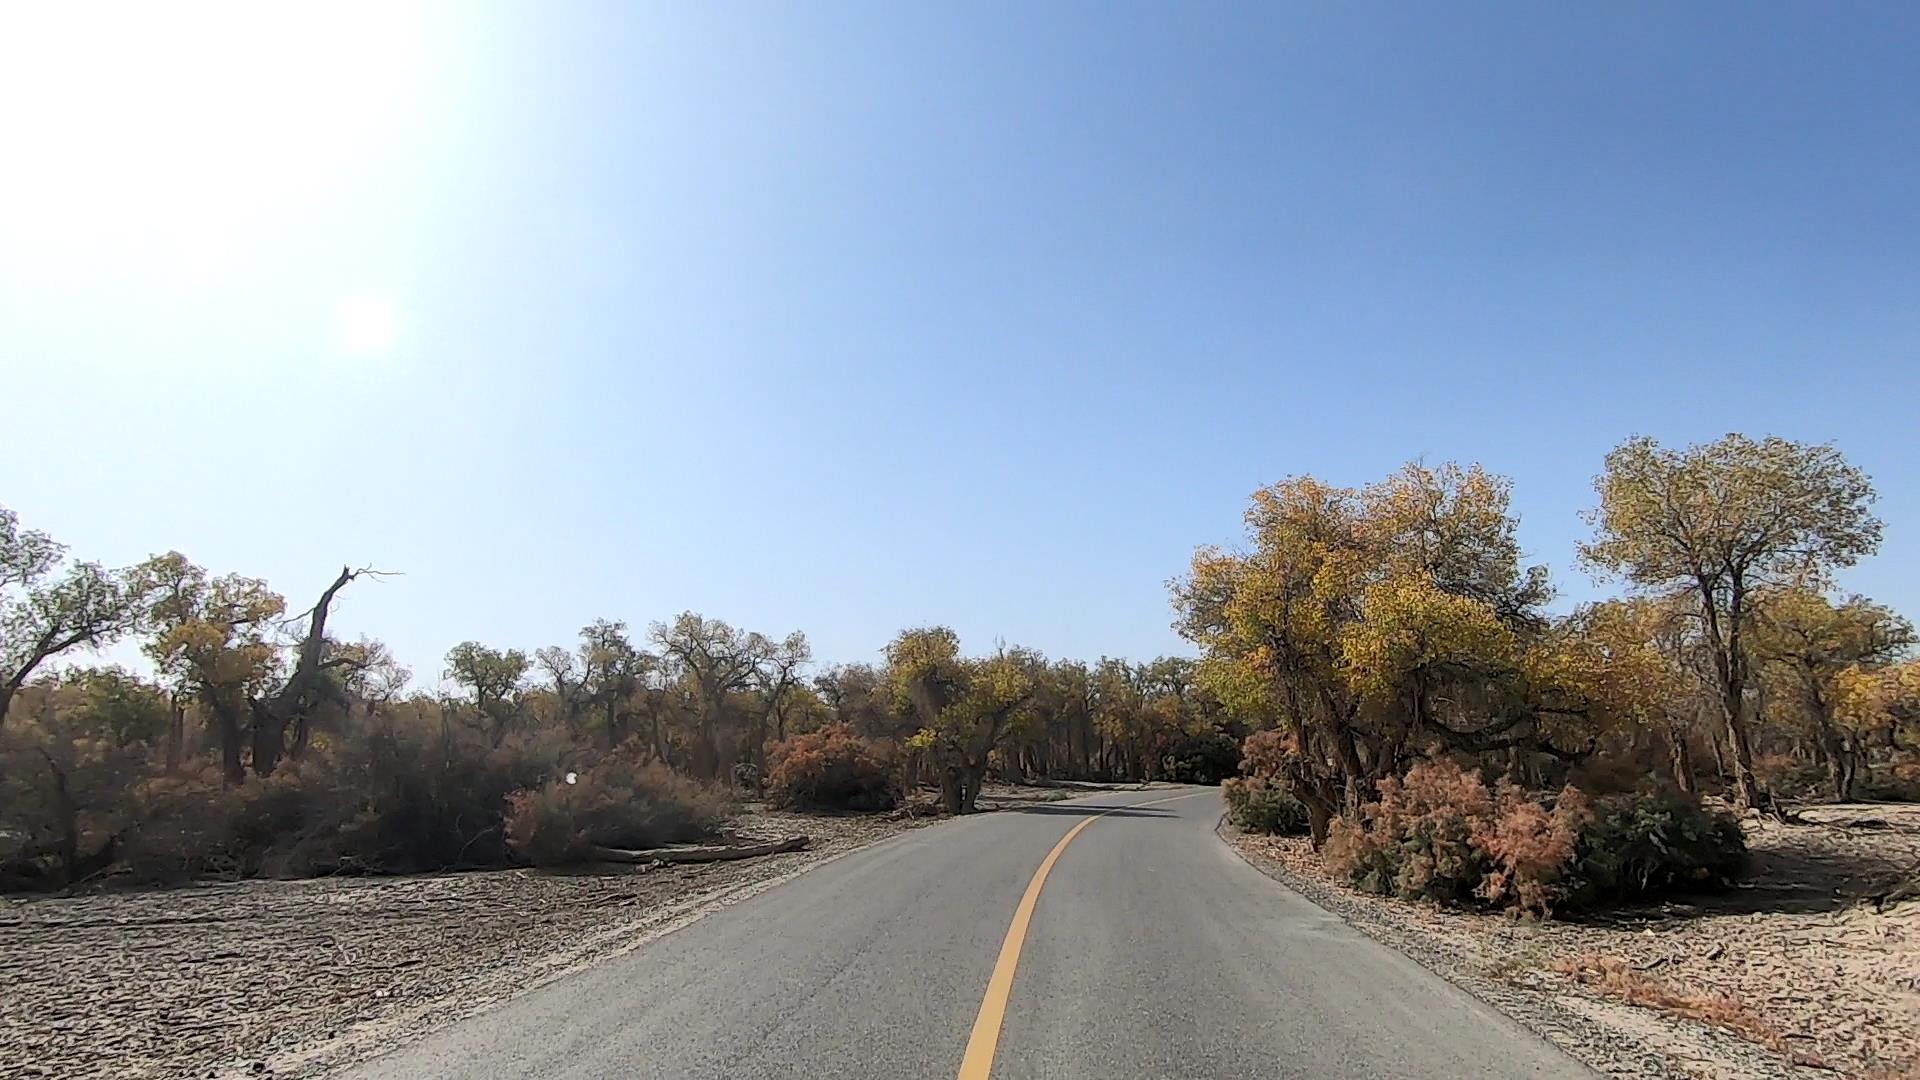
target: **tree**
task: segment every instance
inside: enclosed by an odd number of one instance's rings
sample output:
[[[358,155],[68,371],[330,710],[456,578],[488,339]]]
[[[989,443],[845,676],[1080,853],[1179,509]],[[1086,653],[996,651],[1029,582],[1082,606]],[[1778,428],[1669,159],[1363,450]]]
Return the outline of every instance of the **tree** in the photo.
[[[720,757],[715,735],[726,710],[728,696],[749,687],[758,675],[761,651],[753,636],[720,620],[704,618],[693,612],[684,612],[671,623],[656,623],[652,628],[653,641],[691,683],[694,697],[695,727],[690,766],[695,776],[711,780],[719,774]]]
[[[1851,667],[1836,679],[1836,720],[1868,754],[1878,750],[1891,760],[1896,778],[1920,782],[1920,659],[1909,659],[1882,667]]]
[[[1291,478],[1255,493],[1246,517],[1250,542],[1244,552],[1200,549],[1188,575],[1171,583],[1180,632],[1203,650],[1195,678],[1227,711],[1259,727],[1281,725],[1294,760],[1284,774],[1291,793],[1306,806],[1316,843],[1335,814],[1356,812],[1380,778],[1396,775],[1417,756],[1427,752],[1576,754],[1587,704],[1537,609],[1549,594],[1544,569],[1521,567],[1507,482],[1477,467],[1411,465],[1364,489],[1338,488],[1308,477]]]
[[[152,597],[148,615],[156,632],[145,649],[163,676],[201,700],[212,717],[221,747],[223,773],[228,784],[242,783],[245,777],[243,742],[251,711],[251,702],[272,684],[280,671],[279,653],[267,635],[285,611],[285,601],[262,581],[232,574],[214,578],[176,551],[150,560],[137,569],[142,592]]]
[[[533,662],[548,678],[559,718],[570,734],[576,737],[580,734],[581,720],[589,699],[589,691],[581,675],[581,666],[574,653],[561,646],[545,646],[535,651]]]
[[[857,663],[833,666],[814,678],[814,689],[838,723],[849,725],[861,736],[872,739],[900,739],[912,733],[911,720],[893,707],[891,688],[887,684],[886,674],[870,664]]]
[[[136,628],[141,611],[141,596],[126,572],[109,571],[96,563],[79,562],[58,573],[67,550],[44,532],[19,529],[16,513],[0,505],[0,728],[4,725],[14,695],[42,663],[71,649],[99,647]]]
[[[626,623],[601,619],[582,629],[579,649],[583,689],[588,701],[600,712],[609,747],[618,748],[628,737],[628,724],[634,714],[636,696],[642,693],[646,680],[659,668],[659,658],[634,646],[628,637]],[[651,741],[654,755],[664,756],[657,729]]]
[[[1757,599],[1769,588],[1824,584],[1831,573],[1878,549],[1882,526],[1867,510],[1875,496],[1867,477],[1831,446],[1804,444],[1772,437],[1757,441],[1733,433],[1715,442],[1670,451],[1646,436],[1630,439],[1611,452],[1596,485],[1600,505],[1588,515],[1596,530],[1594,541],[1581,545],[1582,559],[1599,571],[1622,575],[1632,586],[1656,594],[1690,593],[1711,665],[1732,758],[1735,800],[1743,808],[1758,802],[1747,719],[1754,664],[1750,641]]]
[[[289,726],[294,728],[293,752],[296,757],[306,746],[314,712],[329,705],[344,713],[350,704],[338,672],[371,664],[376,658],[357,648],[342,648],[326,636],[326,626],[334,600],[341,589],[359,577],[379,573],[366,567],[357,571],[344,566],[308,614],[308,629],[297,646],[293,671],[274,694],[250,701],[253,720],[253,768],[258,775],[270,775],[286,752]]]
[[[1664,742],[1672,781],[1681,790],[1692,794],[1697,788],[1689,735],[1699,708],[1697,650],[1683,606],[1659,597],[1635,597],[1587,604],[1572,614],[1561,628],[1585,676],[1587,688],[1598,708],[1632,731],[1654,732]]]
[[[908,746],[928,755],[940,777],[943,807],[955,815],[974,811],[991,754],[1008,732],[1016,713],[1031,702],[1045,661],[1031,650],[1002,647],[986,658],[962,658],[956,634],[945,626],[904,630],[886,649],[888,679],[898,708],[911,711],[922,726]]]
[[[155,743],[167,736],[173,713],[167,695],[157,687],[121,669],[113,667],[98,667],[66,671],[60,681],[61,711],[70,718],[76,730],[104,739],[118,749]]]
[[[446,677],[472,693],[474,707],[494,746],[499,746],[519,715],[522,682],[530,666],[527,656],[519,650],[498,651],[468,640],[456,646],[446,656]]]
[[[1854,730],[1838,721],[1842,680],[1849,672],[1882,667],[1899,658],[1915,640],[1912,625],[1886,608],[1856,595],[1837,605],[1819,591],[1795,587],[1768,598],[1760,611],[1754,636],[1756,653],[1779,682],[1785,698],[1797,704],[1813,735],[1826,766],[1833,796],[1842,800],[1851,798],[1863,750]]]
[[[786,706],[790,704],[791,692],[800,682],[799,670],[813,659],[810,646],[804,634],[796,631],[777,643],[757,633],[751,636],[750,645],[757,659],[751,680],[763,699],[743,761],[750,761],[755,767],[764,769],[768,721],[774,721],[777,740],[786,739]]]

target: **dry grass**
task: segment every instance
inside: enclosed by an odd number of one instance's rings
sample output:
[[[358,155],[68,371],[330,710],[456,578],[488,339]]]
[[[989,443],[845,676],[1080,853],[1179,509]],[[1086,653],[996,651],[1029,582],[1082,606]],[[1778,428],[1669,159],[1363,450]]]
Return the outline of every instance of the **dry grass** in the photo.
[[[1794,1064],[1817,1068],[1831,1068],[1816,1056],[1796,1050],[1782,1032],[1739,998],[1724,992],[1697,993],[1681,990],[1650,975],[1623,958],[1587,952],[1553,961],[1549,968],[1602,996],[1643,1008],[1647,1008],[1721,1027],[1781,1054]]]

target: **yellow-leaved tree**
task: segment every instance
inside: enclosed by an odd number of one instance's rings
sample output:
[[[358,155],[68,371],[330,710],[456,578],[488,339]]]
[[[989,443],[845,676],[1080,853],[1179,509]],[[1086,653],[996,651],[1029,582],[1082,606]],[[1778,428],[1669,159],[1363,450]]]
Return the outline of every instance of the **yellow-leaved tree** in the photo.
[[[903,630],[886,649],[887,677],[896,707],[911,713],[922,726],[908,742],[909,748],[926,756],[940,779],[943,807],[952,814],[973,812],[991,753],[1012,730],[1018,713],[1032,703],[1045,661],[1032,650],[1002,647],[986,658],[961,657],[957,635],[946,626]]]
[[[1876,496],[1867,477],[1831,446],[1731,434],[1717,441],[1673,451],[1646,437],[1631,438],[1610,453],[1596,484],[1600,505],[1588,515],[1597,535],[1581,547],[1582,558],[1598,571],[1618,575],[1647,594],[1687,598],[1700,625],[1701,639],[1721,709],[1732,765],[1735,801],[1746,807],[1758,801],[1748,729],[1755,665],[1752,641],[1758,604],[1769,590],[1824,585],[1833,571],[1850,565],[1878,548],[1882,525],[1867,509]]]
[[[1507,481],[1475,466],[1412,464],[1377,484],[1352,490],[1297,476],[1256,492],[1247,515],[1249,546],[1239,553],[1206,547],[1195,554],[1189,574],[1171,583],[1179,631],[1203,650],[1198,678],[1229,710],[1258,725],[1278,724],[1287,734],[1286,784],[1306,807],[1316,843],[1335,814],[1354,811],[1381,778],[1396,775],[1416,756],[1436,750],[1482,753],[1513,751],[1570,755],[1578,750],[1589,708],[1579,672],[1538,608],[1550,595],[1543,568],[1521,566]]]

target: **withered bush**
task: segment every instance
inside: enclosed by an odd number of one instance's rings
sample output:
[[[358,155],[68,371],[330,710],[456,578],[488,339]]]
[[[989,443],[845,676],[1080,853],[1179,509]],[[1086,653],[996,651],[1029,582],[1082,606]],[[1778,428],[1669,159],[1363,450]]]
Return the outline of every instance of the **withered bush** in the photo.
[[[890,809],[898,802],[893,755],[886,745],[862,737],[850,726],[836,725],[778,742],[771,749],[767,785],[768,795],[779,805],[799,809],[874,811]]]
[[[640,849],[711,836],[725,815],[726,805],[722,796],[711,788],[676,774],[659,763],[639,763],[627,757],[614,757],[554,781],[510,796],[506,818],[506,840],[515,856],[534,865],[548,866],[591,861],[594,847]]]

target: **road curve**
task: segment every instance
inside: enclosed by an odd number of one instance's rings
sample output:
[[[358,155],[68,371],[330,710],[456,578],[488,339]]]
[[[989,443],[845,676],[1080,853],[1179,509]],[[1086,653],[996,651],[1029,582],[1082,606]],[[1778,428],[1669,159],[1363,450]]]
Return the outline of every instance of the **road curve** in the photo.
[[[956,1079],[965,1060],[981,1076],[976,1020],[999,1022],[990,1065],[996,1078],[1591,1078],[1587,1071],[1517,1024],[1252,869],[1212,833],[1222,809],[1217,790],[1160,790],[1102,795],[969,818],[911,832],[841,858],[651,943],[451,1026],[351,1071],[356,1080],[456,1078],[760,1078],[808,1076]],[[1058,854],[1025,922],[1002,1020],[988,987],[1037,871],[1069,832],[1094,817]]]

